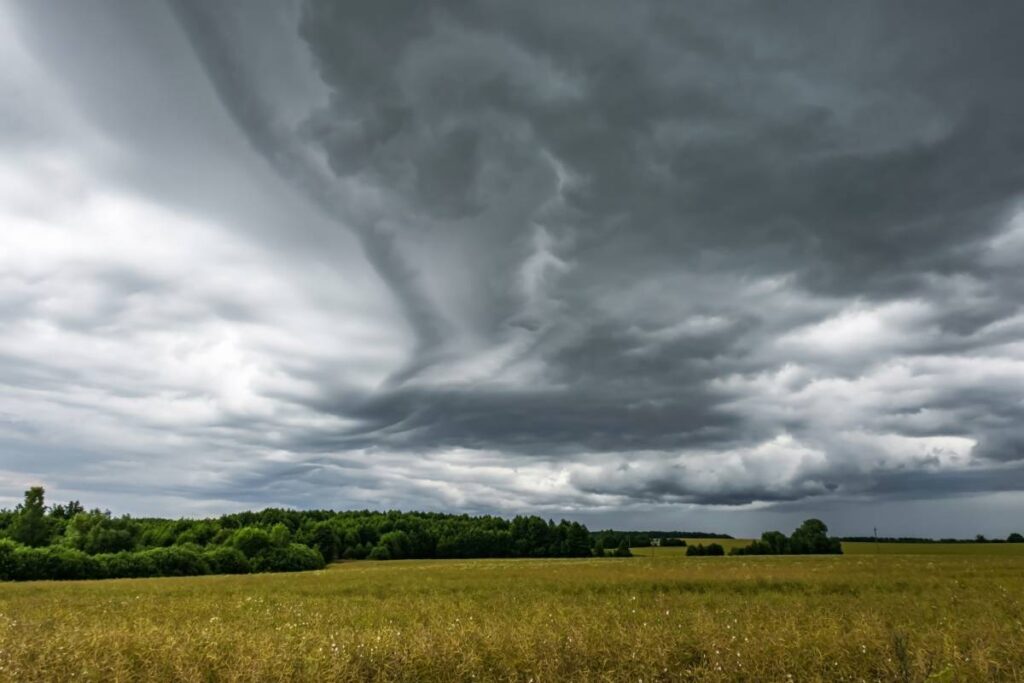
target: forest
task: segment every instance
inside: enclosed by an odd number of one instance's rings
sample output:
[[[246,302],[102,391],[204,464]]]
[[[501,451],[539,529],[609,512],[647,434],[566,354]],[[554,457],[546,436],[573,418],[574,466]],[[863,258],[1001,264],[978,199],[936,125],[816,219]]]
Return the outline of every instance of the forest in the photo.
[[[0,580],[115,578],[315,570],[336,559],[502,558],[507,557],[592,557],[592,537],[584,525],[563,520],[557,523],[535,516],[497,517],[418,512],[398,512],[265,509],[206,519],[170,519],[115,516],[105,510],[86,510],[76,501],[47,507],[41,486],[26,491],[24,502],[12,510],[0,510]]]
[[[659,544],[683,546],[695,532],[623,532],[611,530],[594,533],[578,522],[520,515],[509,519],[497,516],[437,513],[433,512],[298,510],[271,508],[204,519],[137,518],[84,507],[76,501],[47,506],[43,487],[32,487],[15,509],[0,510],[0,580],[124,578],[317,570],[336,560],[363,560],[505,558],[630,557],[630,548],[649,546],[655,537]],[[841,552],[838,539],[827,536],[827,527],[818,520],[808,520],[790,537],[770,531],[738,554],[801,554]],[[689,547],[688,555],[724,555],[719,545]],[[723,534],[710,534],[702,538],[730,538]]]

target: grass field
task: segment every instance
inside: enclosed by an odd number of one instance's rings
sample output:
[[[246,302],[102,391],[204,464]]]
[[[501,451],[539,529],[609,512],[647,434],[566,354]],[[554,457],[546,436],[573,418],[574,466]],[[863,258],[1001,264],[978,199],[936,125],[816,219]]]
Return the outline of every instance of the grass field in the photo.
[[[473,680],[594,681],[744,680],[755,681],[967,681],[1024,679],[1024,556],[1003,555],[1005,546],[966,546],[996,550],[987,554],[859,555],[804,557],[682,557],[671,555],[622,559],[351,562],[312,573],[0,585],[0,680],[13,681],[335,681],[469,681]]]
[[[850,555],[948,555],[971,556],[997,556],[1024,557],[1024,543],[892,543],[844,542],[842,546],[845,554]],[[631,549],[635,556],[662,558],[685,555],[686,547],[646,547]],[[689,545],[716,543],[722,545],[727,553],[732,547],[744,546],[750,543],[751,539],[688,539]]]

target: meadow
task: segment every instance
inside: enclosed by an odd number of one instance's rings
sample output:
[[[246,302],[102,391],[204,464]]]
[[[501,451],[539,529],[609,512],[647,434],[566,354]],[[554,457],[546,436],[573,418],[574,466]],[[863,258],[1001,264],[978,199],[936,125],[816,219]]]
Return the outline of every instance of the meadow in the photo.
[[[842,546],[844,555],[935,555],[980,556],[985,557],[996,556],[1024,558],[1024,543],[881,543],[843,541]],[[663,558],[685,556],[687,547],[644,547],[630,549],[635,556]],[[725,539],[715,538],[701,539],[687,540],[689,545],[717,543],[723,547],[727,553],[733,548],[743,547],[751,543],[753,539]]]
[[[992,545],[901,547],[902,553],[872,553],[858,543],[839,556],[681,557],[675,548],[636,549],[648,555],[633,558],[367,561],[339,562],[322,571],[282,574],[0,584],[0,681],[467,681],[478,680],[543,681],[945,681],[1024,680],[1024,546]]]

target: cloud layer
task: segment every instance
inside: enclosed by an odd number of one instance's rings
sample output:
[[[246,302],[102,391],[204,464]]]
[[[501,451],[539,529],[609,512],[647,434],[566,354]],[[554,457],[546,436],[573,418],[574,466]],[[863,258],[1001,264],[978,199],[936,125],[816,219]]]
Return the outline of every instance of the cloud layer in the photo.
[[[1024,98],[1015,85],[1024,51],[1016,31],[1022,10],[1010,2],[979,11],[944,2],[920,9],[873,2],[844,7],[668,6],[661,3],[398,3],[353,8],[322,0],[238,8],[175,0],[126,7],[7,6],[0,15],[0,317],[0,436],[2,493],[12,498],[31,479],[94,501],[168,512],[273,504],[552,512],[630,521],[635,511],[830,510],[866,501],[892,506],[1004,496],[1024,489],[1024,214]]]

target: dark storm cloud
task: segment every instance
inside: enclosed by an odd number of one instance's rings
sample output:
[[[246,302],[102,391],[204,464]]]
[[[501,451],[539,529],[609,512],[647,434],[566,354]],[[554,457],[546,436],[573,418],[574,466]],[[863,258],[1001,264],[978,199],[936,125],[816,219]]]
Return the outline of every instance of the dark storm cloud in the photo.
[[[902,337],[833,352],[828,337],[795,348],[814,376],[852,378],[902,355],[983,355],[985,329],[1016,314],[1017,305],[988,274],[984,251],[1005,223],[1022,182],[1021,98],[1013,87],[1021,50],[1010,19],[1015,7],[985,14],[946,4],[918,14],[876,3],[852,7],[792,6],[789,11],[591,3],[586,6],[488,3],[400,4],[353,9],[315,0],[304,4],[299,27],[331,98],[289,137],[245,118],[275,116],[241,65],[204,55],[222,98],[273,162],[300,140],[324,154],[338,182],[355,182],[383,196],[368,220],[390,226],[388,250],[402,266],[376,261],[401,301],[419,297],[412,311],[433,310],[429,349],[397,378],[408,386],[335,402],[329,389],[310,406],[361,420],[360,429],[295,445],[316,450],[376,443],[403,450],[463,447],[586,460],[586,453],[753,447],[783,429],[832,458],[812,480],[798,475],[777,491],[760,480],[694,493],[689,472],[659,471],[650,482],[627,483],[613,492],[648,500],[677,495],[704,503],[786,499],[834,491],[830,473],[860,488],[849,472],[819,413],[772,418],[730,409],[732,396],[714,379],[770,373],[791,357],[763,351],[829,317],[818,305],[787,313],[753,308],[738,292],[719,289],[712,301],[681,289],[674,311],[642,297],[620,310],[603,304],[607,290],[684,271],[704,279],[784,279],[772,303],[784,309],[787,297],[827,301],[827,312],[859,305],[870,327],[904,328]],[[976,414],[967,424],[918,424],[869,410],[848,420],[851,429],[887,429],[897,434],[970,436],[987,459],[1018,458],[1014,430],[997,426],[1021,411],[1006,405],[1007,386],[958,386],[896,411],[905,415],[933,409]],[[477,346],[512,344],[513,354],[540,362],[547,387],[464,385],[451,357],[463,350],[456,330],[469,328]],[[200,52],[230,51],[195,14],[195,4],[177,4]],[[921,309],[876,321],[870,308],[908,299]],[[525,289],[526,267],[542,250],[548,260]],[[964,278],[976,291],[958,301],[949,277]],[[679,319],[713,319],[714,324],[672,331]],[[438,250],[455,264],[429,261]],[[308,190],[326,181],[298,178]],[[430,381],[415,382],[435,365]]]
[[[802,294],[881,302],[911,296],[933,304],[934,340],[927,331],[897,347],[822,359],[823,372],[856,373],[894,353],[970,354],[979,344],[970,333],[1014,314],[1018,306],[996,289],[961,304],[934,283],[943,276],[975,277],[989,287],[981,253],[1004,223],[1024,179],[1024,136],[1019,125],[1024,100],[1013,86],[1022,51],[1014,29],[1016,6],[983,13],[945,3],[916,13],[878,3],[839,8],[804,4],[781,11],[750,6],[713,9],[662,5],[469,3],[393,5],[358,11],[315,0],[306,4],[300,28],[332,93],[330,106],[312,115],[302,132],[326,152],[333,171],[341,178],[357,177],[394,197],[396,223],[404,238],[458,242],[471,256],[461,265],[473,283],[517,276],[522,233],[539,224],[565,246],[558,257],[573,266],[552,288],[561,316],[583,329],[577,337],[555,343],[538,334],[536,351],[565,386],[549,396],[508,393],[497,403],[487,391],[425,393],[418,399],[400,393],[380,399],[424,445],[447,444],[451,434],[463,445],[563,449],[683,448],[701,433],[736,442],[737,430],[714,408],[723,398],[705,389],[708,378],[770,362],[755,351],[772,340],[771,311],[750,311],[726,293],[706,308],[742,311],[725,331],[675,340],[639,353],[630,314],[611,320],[590,305],[608,283],[687,269],[699,274],[741,271],[746,276],[787,276]],[[475,293],[489,305],[470,322],[496,339],[522,305],[504,296],[516,286],[510,282]],[[964,403],[987,411],[1006,400],[1004,387],[961,388]],[[986,437],[970,427],[946,425],[945,432]],[[813,431],[813,419],[794,418],[788,424]],[[752,428],[739,439],[763,437]]]
[[[85,259],[44,251],[43,242],[16,242],[0,302],[11,342],[0,348],[0,379],[15,389],[0,434],[15,439],[50,409],[71,420],[89,410],[83,453],[111,448],[161,462],[145,480],[172,496],[299,505],[336,504],[332,491],[364,504],[492,509],[632,510],[657,505],[827,505],[832,501],[920,498],[1019,491],[1024,425],[1024,223],[1019,206],[1024,180],[1024,94],[1018,86],[1024,10],[1018,3],[898,5],[883,2],[698,5],[641,1],[337,3],[325,0],[233,7],[176,1],[76,19],[44,7],[22,10],[24,49],[7,48],[34,80],[64,83],[19,106],[0,107],[10,164],[46,179],[55,162],[38,150],[69,149],[68,181],[55,210],[50,195],[0,178],[0,203],[23,227],[59,223],[86,205],[83,223],[99,244]],[[153,435],[170,429],[193,454],[179,463]],[[103,231],[109,222],[160,226],[145,238]],[[4,92],[36,91],[13,71],[0,78]],[[67,360],[52,355],[51,329],[77,349]],[[193,480],[170,474],[186,463],[200,473]],[[110,353],[125,357],[126,372],[104,360]],[[112,198],[91,185],[117,187]]]
[[[420,215],[479,217],[448,227],[466,232],[522,230],[522,224],[488,220],[482,202],[495,175],[516,183],[550,171],[549,155],[582,180],[562,198],[587,259],[653,262],[664,268],[690,264],[705,251],[721,250],[723,260],[759,270],[796,273],[812,285],[871,293],[884,285],[908,287],[922,272],[967,267],[975,245],[999,226],[997,220],[1022,183],[1020,97],[1015,87],[1020,51],[1011,4],[987,13],[945,4],[916,15],[878,3],[841,8],[804,4],[783,12],[750,6],[698,12],[687,6],[602,4],[572,5],[469,3],[396,5],[357,13],[327,2],[306,4],[301,29],[333,94],[332,107],[311,118],[307,133],[326,148],[333,169],[341,175],[360,174],[394,191]],[[538,197],[516,217],[534,218],[543,207]]]

